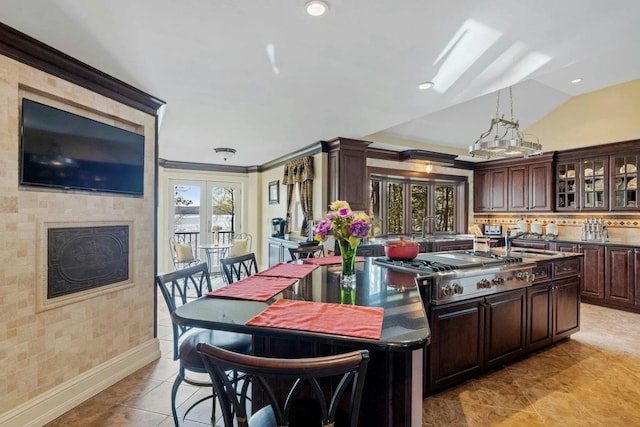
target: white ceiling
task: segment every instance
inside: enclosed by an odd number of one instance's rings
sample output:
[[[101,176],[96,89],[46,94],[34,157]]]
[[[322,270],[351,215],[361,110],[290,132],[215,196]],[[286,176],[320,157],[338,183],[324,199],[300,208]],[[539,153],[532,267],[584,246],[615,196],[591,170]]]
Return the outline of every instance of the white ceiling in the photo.
[[[496,90],[513,85],[514,115],[524,129],[573,96],[640,77],[639,30],[640,4],[637,0],[539,0],[535,1],[477,0],[328,0],[331,9],[324,17],[314,18],[304,14],[304,0],[0,0],[0,21],[167,102],[160,128],[160,157],[169,160],[221,164],[212,148],[231,147],[239,151],[227,164],[243,166],[260,165],[315,142],[340,136],[386,142],[385,135],[465,150],[487,127],[496,109]],[[501,91],[501,111],[508,117],[508,90]],[[429,91],[417,91],[416,84],[430,80],[436,85]],[[580,84],[569,83],[575,77],[585,78]]]

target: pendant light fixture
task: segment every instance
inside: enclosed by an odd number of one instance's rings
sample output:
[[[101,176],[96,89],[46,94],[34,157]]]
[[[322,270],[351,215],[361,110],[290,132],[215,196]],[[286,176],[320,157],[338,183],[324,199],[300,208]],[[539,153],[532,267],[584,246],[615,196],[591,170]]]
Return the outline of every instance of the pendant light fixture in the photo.
[[[510,106],[511,120],[504,119],[504,115],[500,115],[500,91],[497,92],[497,104],[495,117],[491,119],[490,126],[488,130],[481,134],[477,141],[469,147],[469,152],[472,156],[476,156],[490,158],[537,155],[542,153],[542,147],[537,137],[530,135],[526,135],[519,131],[519,122],[514,119],[513,110],[513,103],[512,88],[509,86]],[[493,138],[491,136],[494,131]]]

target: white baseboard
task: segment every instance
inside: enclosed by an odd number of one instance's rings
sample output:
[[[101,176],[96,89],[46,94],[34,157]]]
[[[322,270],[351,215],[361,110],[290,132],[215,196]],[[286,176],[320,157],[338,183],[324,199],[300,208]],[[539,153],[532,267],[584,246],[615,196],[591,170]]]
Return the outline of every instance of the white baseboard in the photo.
[[[146,365],[160,357],[159,341],[154,338],[62,384],[0,415],[0,427],[39,427],[49,422]]]

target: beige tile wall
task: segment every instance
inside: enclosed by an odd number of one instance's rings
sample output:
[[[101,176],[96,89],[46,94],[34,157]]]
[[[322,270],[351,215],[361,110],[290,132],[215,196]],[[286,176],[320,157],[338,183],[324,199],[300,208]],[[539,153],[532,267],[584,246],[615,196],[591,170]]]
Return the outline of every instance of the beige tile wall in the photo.
[[[0,414],[9,410],[153,338],[154,302],[154,189],[155,117],[146,114],[0,55],[0,359],[3,365],[0,380]],[[146,142],[145,153],[145,195],[141,198],[19,189],[18,185],[19,131],[20,96],[25,93],[66,105],[73,111],[124,127],[144,132]],[[132,221],[133,286],[46,311],[36,312],[38,225],[50,218],[84,221],[95,217],[106,218],[115,221]]]

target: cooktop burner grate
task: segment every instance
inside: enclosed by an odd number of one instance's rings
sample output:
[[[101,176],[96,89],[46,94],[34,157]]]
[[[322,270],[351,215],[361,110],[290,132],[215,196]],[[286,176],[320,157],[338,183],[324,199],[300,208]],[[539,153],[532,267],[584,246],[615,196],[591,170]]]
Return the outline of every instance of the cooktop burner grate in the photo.
[[[456,270],[456,266],[441,263],[417,258],[412,260],[396,260],[386,257],[376,259],[376,262],[383,264],[399,267],[415,269],[425,272],[444,272]]]

